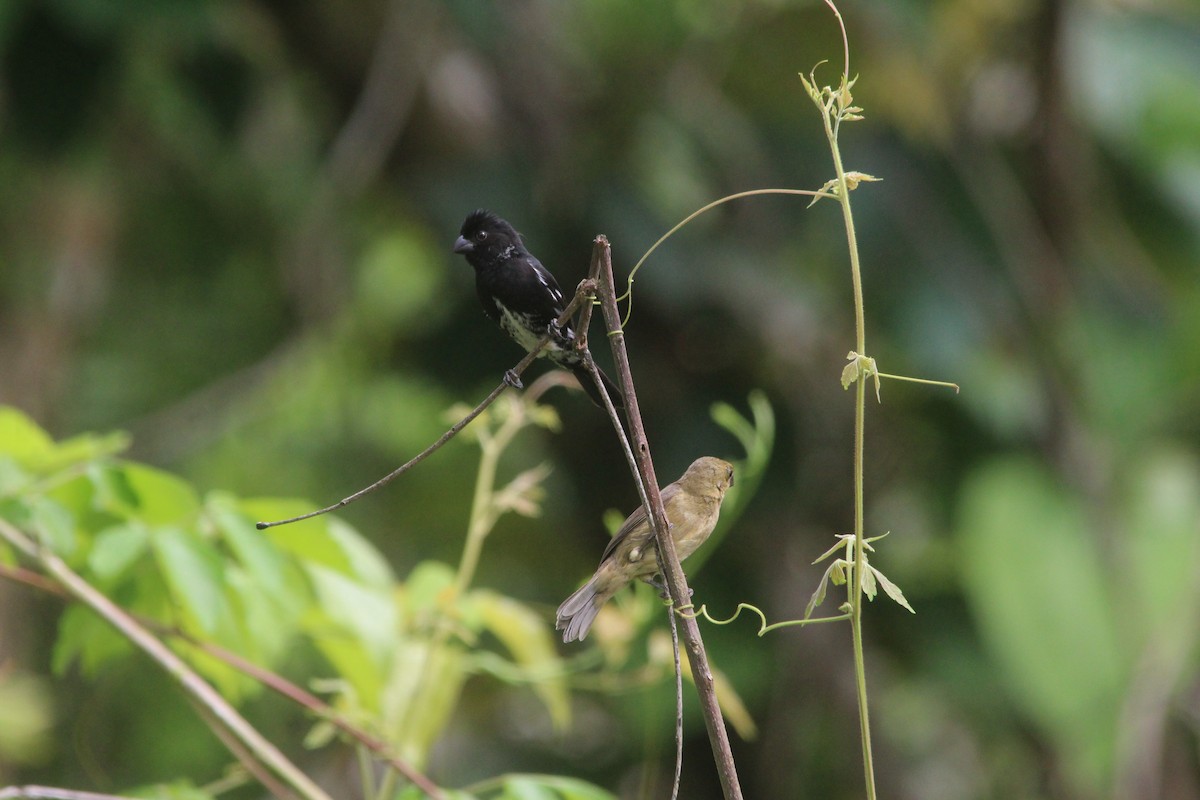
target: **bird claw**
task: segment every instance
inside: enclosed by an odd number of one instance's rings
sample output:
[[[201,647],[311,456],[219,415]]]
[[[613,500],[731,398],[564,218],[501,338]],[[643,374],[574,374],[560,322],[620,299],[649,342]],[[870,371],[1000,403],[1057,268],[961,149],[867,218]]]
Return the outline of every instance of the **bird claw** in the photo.
[[[665,601],[670,600],[670,592],[664,577],[661,573],[657,573],[646,582],[658,591],[660,599]],[[688,586],[688,600],[690,601],[694,594],[694,589]]]
[[[503,379],[504,383],[515,389],[524,389],[523,384],[518,375],[514,370],[510,369],[505,372]]]

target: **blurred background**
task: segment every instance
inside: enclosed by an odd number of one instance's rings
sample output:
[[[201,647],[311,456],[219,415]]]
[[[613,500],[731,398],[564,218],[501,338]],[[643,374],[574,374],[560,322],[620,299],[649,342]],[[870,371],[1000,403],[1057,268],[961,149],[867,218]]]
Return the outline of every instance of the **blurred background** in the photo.
[[[507,217],[568,290],[584,275],[595,234],[611,239],[619,281],[657,237],[693,210],[728,193],[764,187],[819,188],[833,173],[819,118],[795,76],[821,61],[820,82],[837,84],[842,40],[821,2],[585,0],[288,2],[9,0],[0,7],[0,402],[18,406],[59,438],[86,431],[129,430],[132,457],[184,475],[201,489],[335,501],[408,459],[446,428],[448,406],[479,401],[521,354],[480,312],[469,265],[449,251],[464,216],[480,205]],[[883,178],[853,195],[865,283],[868,350],[883,371],[959,382],[962,393],[888,381],[868,412],[866,491],[868,532],[889,532],[872,561],[905,590],[916,616],[883,599],[866,608],[868,671],[879,788],[889,798],[1200,798],[1200,461],[1200,7],[1190,0],[951,0],[843,5],[864,121],[843,126],[845,166]],[[750,601],[775,620],[800,616],[823,570],[809,563],[852,526],[852,397],[837,381],[855,337],[846,244],[838,207],[787,196],[734,201],[698,219],[656,251],[639,275],[627,338],[651,444],[665,482],[702,453],[741,459],[739,444],[709,418],[714,401],[747,411],[750,391],[763,389],[778,418],[774,454],[759,491],[691,584],[716,615]],[[705,630],[711,656],[746,700],[758,737],[733,742],[747,798],[863,796],[849,628],[784,629],[759,639],[748,621]],[[208,768],[225,757],[159,677],[153,704],[127,700],[134,663],[93,683],[45,679],[58,603],[0,585],[0,652],[57,717],[49,747],[0,762],[0,781],[120,787]],[[564,430],[522,437],[505,470],[551,462],[550,494],[540,519],[505,519],[489,543],[477,582],[551,611],[592,569],[605,540],[601,514],[638,502],[606,422],[580,392],[552,391]],[[647,769],[670,772],[672,712],[668,685],[616,695],[583,692],[575,725],[591,728],[586,760],[565,740],[530,734],[538,708],[480,678],[428,769],[447,786],[514,769],[575,774],[631,797]],[[478,455],[460,442],[342,515],[378,545],[401,576],[422,559],[457,559]],[[683,797],[720,796],[695,702],[688,707]]]

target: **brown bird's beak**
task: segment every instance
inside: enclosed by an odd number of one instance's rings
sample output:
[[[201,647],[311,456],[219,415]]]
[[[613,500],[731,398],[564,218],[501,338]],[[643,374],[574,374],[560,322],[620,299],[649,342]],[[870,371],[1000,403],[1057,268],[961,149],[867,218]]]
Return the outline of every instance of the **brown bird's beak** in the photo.
[[[460,235],[456,240],[453,246],[453,252],[457,254],[464,254],[473,252],[474,246],[470,241],[463,236]]]

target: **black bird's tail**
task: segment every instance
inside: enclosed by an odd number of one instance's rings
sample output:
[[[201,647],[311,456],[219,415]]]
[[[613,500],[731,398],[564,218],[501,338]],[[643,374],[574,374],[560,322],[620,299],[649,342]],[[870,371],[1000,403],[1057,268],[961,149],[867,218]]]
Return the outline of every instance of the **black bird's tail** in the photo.
[[[596,405],[603,408],[603,400],[590,373],[585,365],[581,361],[580,363],[565,365],[572,371],[584,390]],[[624,409],[624,404],[623,396],[619,389],[604,372],[596,368],[601,381],[613,404],[616,409]]]

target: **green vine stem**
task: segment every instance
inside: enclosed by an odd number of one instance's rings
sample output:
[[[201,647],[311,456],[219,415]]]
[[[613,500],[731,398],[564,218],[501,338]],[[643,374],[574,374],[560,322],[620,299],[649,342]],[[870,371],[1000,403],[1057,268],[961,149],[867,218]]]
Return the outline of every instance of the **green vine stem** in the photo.
[[[863,580],[865,569],[864,488],[865,416],[867,382],[865,374],[859,374],[855,388],[855,418],[853,467],[854,471],[854,559],[852,579],[847,584],[861,741],[867,799],[872,800],[876,798],[862,627]],[[850,90],[853,82],[844,72],[838,90],[817,90],[815,79],[805,83],[810,95],[822,111],[822,119],[836,174],[835,185],[837,198],[841,206],[849,253],[855,312],[856,353],[865,355],[865,319],[860,262],[850,196],[852,186],[845,171],[838,141],[841,121],[858,119],[858,109],[852,105]]]

